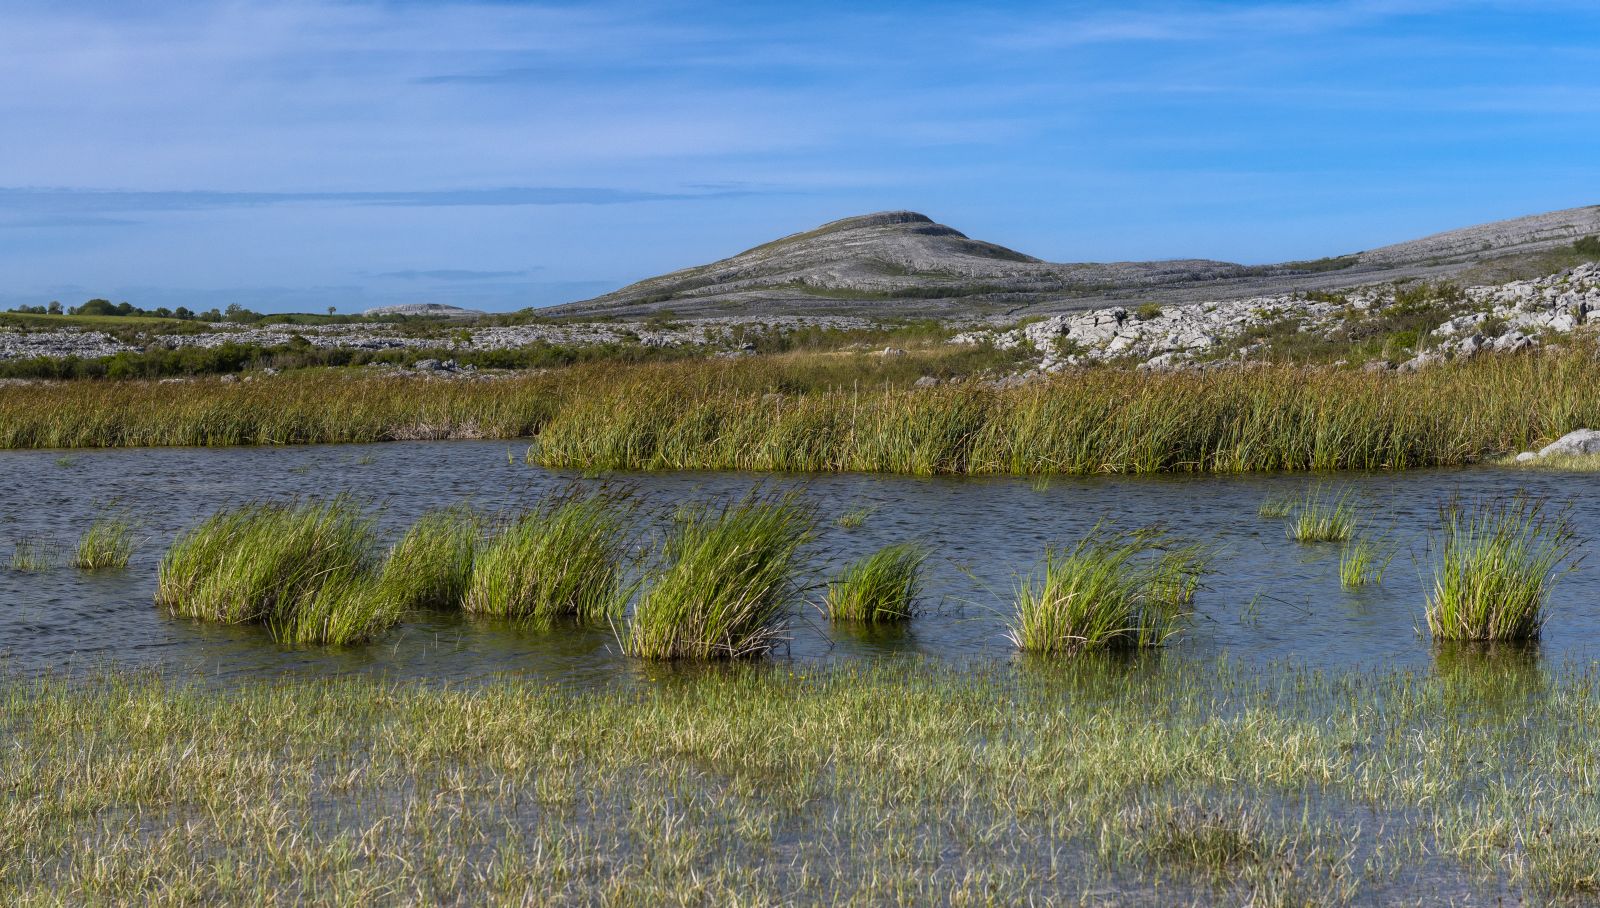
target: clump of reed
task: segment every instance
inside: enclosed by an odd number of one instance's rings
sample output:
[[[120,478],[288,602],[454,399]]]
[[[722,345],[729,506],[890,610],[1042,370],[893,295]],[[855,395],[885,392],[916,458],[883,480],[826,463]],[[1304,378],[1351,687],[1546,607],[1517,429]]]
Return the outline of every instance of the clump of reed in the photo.
[[[30,537],[15,540],[10,566],[14,571],[32,573],[51,571],[59,564],[60,558],[59,546],[49,540]]]
[[[1435,640],[1492,641],[1537,640],[1547,617],[1549,595],[1559,575],[1574,565],[1578,541],[1566,514],[1548,514],[1542,500],[1520,495],[1508,500],[1482,502],[1469,508],[1454,501],[1441,510],[1441,528],[1435,539],[1436,560],[1433,587],[1424,615]]]
[[[320,502],[260,503],[219,511],[177,540],[165,555],[159,568],[156,601],[175,615],[234,624],[261,623],[280,641],[301,644],[346,644],[370,638],[396,621],[402,608],[379,580],[373,555],[376,543],[372,520],[344,496]]]
[[[1020,649],[1031,652],[1072,654],[1090,650],[1131,649],[1160,646],[1176,632],[1185,618],[1206,561],[1203,551],[1195,546],[1167,547],[1163,532],[1118,533],[1097,525],[1070,549],[1048,550],[1042,574],[1023,580],[1017,593],[1017,613],[1009,636]]]
[[[383,567],[381,582],[402,608],[453,608],[459,606],[472,578],[475,556],[483,522],[479,515],[466,507],[452,507],[431,512],[418,519],[391,549]]]
[[[131,558],[135,543],[133,526],[126,518],[112,516],[96,519],[79,539],[72,561],[73,565],[82,570],[90,571],[126,568]]]
[[[1395,555],[1394,549],[1380,541],[1363,536],[1346,543],[1341,556],[1339,572],[1341,585],[1347,589],[1380,584],[1388,567]]]
[[[910,619],[921,588],[921,572],[930,552],[926,546],[915,541],[888,545],[848,566],[839,577],[827,586],[826,607],[829,617],[835,621],[862,623],[881,623]]]
[[[1297,503],[1287,527],[1288,537],[1300,543],[1335,542],[1345,542],[1353,536],[1357,523],[1355,506],[1348,491],[1334,495],[1319,487],[1308,492],[1303,500]]]
[[[815,510],[793,494],[777,496],[751,496],[720,508],[704,505],[684,516],[663,545],[664,565],[643,585],[626,626],[619,633],[621,647],[629,654],[651,660],[693,659],[698,660],[735,659],[763,655],[781,640],[786,610],[796,593],[793,577],[799,551],[815,534]]]
[[[603,494],[587,496],[557,495],[512,522],[478,551],[461,605],[466,611],[480,615],[519,619],[547,619],[569,617],[595,621],[613,618],[622,605],[621,591],[626,540],[625,523],[616,498]]]

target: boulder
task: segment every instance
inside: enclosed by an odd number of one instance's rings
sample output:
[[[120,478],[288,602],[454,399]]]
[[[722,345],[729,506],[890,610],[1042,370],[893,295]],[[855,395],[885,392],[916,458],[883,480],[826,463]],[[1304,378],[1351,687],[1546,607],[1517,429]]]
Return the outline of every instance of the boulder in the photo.
[[[1600,455],[1600,431],[1589,429],[1580,429],[1569,433],[1539,451],[1537,456],[1542,459],[1552,456],[1587,456]]]

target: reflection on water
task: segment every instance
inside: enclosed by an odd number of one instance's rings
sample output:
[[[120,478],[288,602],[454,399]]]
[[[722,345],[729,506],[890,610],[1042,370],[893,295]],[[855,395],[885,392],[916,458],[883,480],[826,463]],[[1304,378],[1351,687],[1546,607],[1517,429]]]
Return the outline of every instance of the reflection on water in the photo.
[[[1590,561],[1560,581],[1543,643],[1533,652],[1472,654],[1432,646],[1421,629],[1428,532],[1450,496],[1500,495],[1522,488],[1572,504],[1574,524],[1586,540],[1600,527],[1600,475],[1517,472],[1489,468],[1323,478],[1353,488],[1370,531],[1387,534],[1400,550],[1381,587],[1345,592],[1338,582],[1338,545],[1303,546],[1286,539],[1282,520],[1257,516],[1263,498],[1297,494],[1315,480],[1302,476],[1027,479],[938,479],[853,475],[782,477],[708,473],[634,475],[596,479],[529,468],[497,442],[424,442],[363,446],[74,452],[0,452],[0,649],[13,671],[60,670],[109,663],[224,676],[368,673],[453,680],[505,673],[580,685],[658,673],[620,655],[608,629],[506,625],[439,613],[417,614],[375,644],[336,650],[279,646],[257,628],[218,626],[168,618],[152,605],[156,564],[174,535],[218,507],[264,498],[347,491],[381,508],[381,528],[392,536],[426,510],[463,501],[488,510],[519,508],[572,481],[622,483],[637,491],[641,537],[654,539],[682,501],[738,496],[755,486],[804,487],[822,511],[822,534],[810,553],[807,601],[796,609],[788,658],[810,662],[906,653],[999,664],[1018,660],[1004,634],[1018,576],[1035,568],[1046,546],[1071,540],[1104,518],[1125,528],[1162,522],[1174,534],[1215,548],[1214,571],[1195,602],[1200,615],[1173,652],[1198,659],[1226,655],[1259,661],[1290,660],[1316,667],[1409,667],[1433,671],[1483,695],[1515,696],[1521,677],[1539,678],[1540,659],[1588,659],[1600,631],[1600,567]],[[848,560],[891,542],[920,538],[932,547],[923,613],[906,628],[883,630],[831,626],[818,610],[823,581]],[[84,575],[66,566],[44,574],[7,570],[14,541],[45,538],[67,550],[94,517],[110,506],[139,518],[141,544],[127,572]],[[858,528],[839,527],[837,517],[865,510],[870,514]]]

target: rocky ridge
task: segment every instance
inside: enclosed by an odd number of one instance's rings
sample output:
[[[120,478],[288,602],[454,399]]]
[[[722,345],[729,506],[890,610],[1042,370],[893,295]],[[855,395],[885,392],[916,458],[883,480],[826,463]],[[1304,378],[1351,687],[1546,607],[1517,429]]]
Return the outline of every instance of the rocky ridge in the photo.
[[[977,330],[955,335],[953,344],[992,344],[1003,350],[1029,343],[1040,355],[1038,370],[1048,373],[1088,362],[1131,361],[1148,368],[1176,368],[1222,353],[1245,359],[1254,351],[1248,346],[1223,349],[1249,330],[1288,318],[1298,319],[1300,332],[1326,331],[1350,316],[1379,312],[1396,301],[1393,285],[1357,288],[1340,302],[1289,295],[1167,306],[1136,312],[1120,306],[1051,317],[1007,331]],[[1591,263],[1543,278],[1464,290],[1466,312],[1448,319],[1425,339],[1424,350],[1397,368],[1412,369],[1485,351],[1511,352],[1539,343],[1539,335],[1565,333],[1600,317],[1600,263]]]
[[[1280,296],[1298,291],[1340,289],[1402,279],[1447,277],[1487,260],[1554,249],[1600,232],[1600,206],[1590,206],[1479,225],[1357,253],[1318,260],[1254,266],[1206,259],[1096,263],[1054,263],[970,237],[917,212],[897,211],[847,218],[764,244],[719,261],[650,278],[599,297],[546,310],[553,314],[577,317],[613,316],[635,318],[669,310],[678,317],[738,313],[751,317],[816,313],[931,316],[1052,313],[1085,310],[1124,300],[1178,303]]]

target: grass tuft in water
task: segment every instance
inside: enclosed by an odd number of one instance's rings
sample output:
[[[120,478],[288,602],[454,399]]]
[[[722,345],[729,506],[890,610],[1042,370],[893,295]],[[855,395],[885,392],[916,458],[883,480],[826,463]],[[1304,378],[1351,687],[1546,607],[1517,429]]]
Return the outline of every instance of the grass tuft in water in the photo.
[[[465,507],[454,507],[431,512],[418,519],[391,549],[382,571],[382,584],[402,608],[455,608],[460,606],[472,578],[474,559],[483,522],[479,515]]]
[[[837,579],[829,584],[826,599],[827,610],[831,620],[862,623],[877,623],[907,620],[912,617],[915,602],[920,592],[922,569],[929,555],[928,549],[920,543],[909,542],[889,545],[849,565]]]
[[[1426,608],[1426,622],[1435,640],[1505,641],[1538,639],[1546,618],[1550,592],[1559,575],[1573,566],[1578,542],[1566,514],[1549,515],[1542,500],[1520,495],[1509,500],[1464,507],[1454,502],[1441,510],[1441,529],[1434,542],[1438,557],[1434,573],[1434,587]]]
[[[479,550],[463,602],[464,610],[481,615],[520,619],[548,619],[565,616],[594,621],[611,619],[621,607],[622,570],[626,543],[625,523],[616,498],[605,495],[582,497],[563,495],[550,498],[537,509],[518,518]]]
[[[779,496],[752,496],[717,509],[706,505],[685,514],[663,547],[664,564],[640,591],[632,616],[619,636],[623,650],[631,655],[652,660],[692,659],[697,660],[732,659],[760,656],[774,647],[782,636],[786,609],[796,593],[793,576],[799,549],[815,536],[815,510],[792,493]]]
[[[836,520],[836,525],[842,529],[851,530],[857,529],[863,526],[872,513],[874,509],[870,507],[855,507],[846,512]]]
[[[1072,548],[1047,551],[1043,574],[1023,581],[1017,594],[1017,614],[1010,637],[1025,652],[1073,654],[1090,650],[1127,649],[1160,646],[1175,632],[1186,615],[1206,560],[1198,547],[1163,549],[1164,534],[1158,532],[1116,533],[1097,526]]]
[[[16,540],[11,561],[11,567],[14,571],[35,573],[53,570],[60,563],[60,551],[56,544],[48,540],[28,537]]]
[[[1297,502],[1294,498],[1283,496],[1272,496],[1263,500],[1257,511],[1259,517],[1278,519],[1287,517],[1294,513]]]
[[[134,548],[134,534],[132,524],[126,519],[119,517],[104,517],[96,520],[80,538],[72,560],[73,565],[81,570],[92,571],[110,569],[126,569]]]
[[[1380,584],[1395,554],[1394,548],[1379,541],[1363,536],[1346,543],[1341,556],[1339,575],[1342,587],[1348,589]]]
[[[261,623],[280,641],[302,644],[342,644],[366,640],[396,622],[401,607],[378,580],[373,557],[375,538],[372,520],[344,496],[321,502],[254,504],[214,514],[175,542],[163,559],[158,574],[156,601],[175,615],[234,624]]]
[[[1288,537],[1300,543],[1335,542],[1345,542],[1354,536],[1356,524],[1356,512],[1349,491],[1334,495],[1327,494],[1321,487],[1307,493],[1306,497],[1296,505],[1294,514],[1287,527]]]

